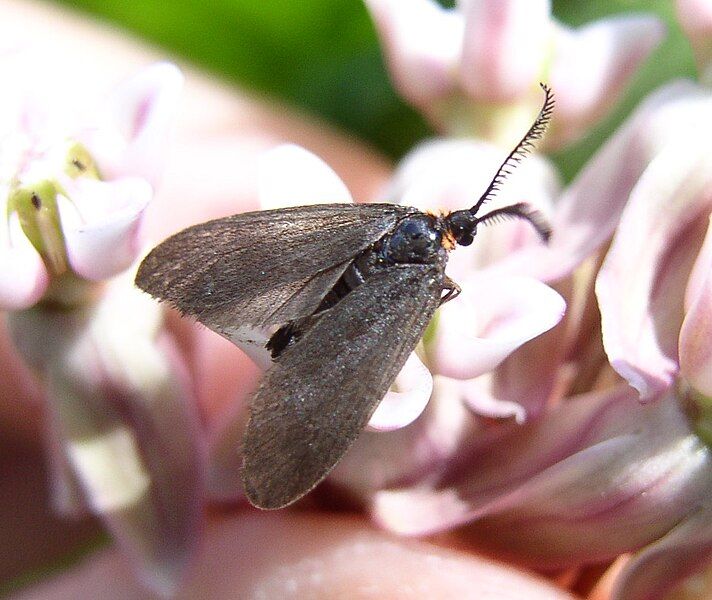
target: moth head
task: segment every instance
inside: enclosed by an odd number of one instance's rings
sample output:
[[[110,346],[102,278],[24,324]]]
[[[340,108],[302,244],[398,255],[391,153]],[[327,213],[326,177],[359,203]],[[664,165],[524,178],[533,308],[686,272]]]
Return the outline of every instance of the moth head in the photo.
[[[457,244],[463,246],[467,246],[471,244],[477,232],[477,227],[478,219],[471,214],[469,210],[463,210],[451,213],[446,219],[447,224],[449,231]]]
[[[548,242],[551,234],[551,229],[545,218],[535,209],[524,202],[493,210],[478,218],[468,210],[456,211],[446,217],[445,222],[448,231],[459,245],[466,246],[471,244],[477,232],[477,227],[481,224],[485,225],[508,219],[522,219],[529,222],[544,242]]]

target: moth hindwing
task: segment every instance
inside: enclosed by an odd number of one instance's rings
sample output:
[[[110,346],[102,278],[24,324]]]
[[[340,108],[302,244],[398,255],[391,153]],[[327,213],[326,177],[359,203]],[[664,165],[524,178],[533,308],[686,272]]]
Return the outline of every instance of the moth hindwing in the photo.
[[[440,301],[444,272],[442,265],[395,265],[368,279],[325,312],[299,342],[286,350],[266,373],[251,405],[251,415],[244,438],[244,457],[243,480],[248,499],[259,508],[280,508],[294,501],[308,492],[327,475],[360,433],[422,335]]]

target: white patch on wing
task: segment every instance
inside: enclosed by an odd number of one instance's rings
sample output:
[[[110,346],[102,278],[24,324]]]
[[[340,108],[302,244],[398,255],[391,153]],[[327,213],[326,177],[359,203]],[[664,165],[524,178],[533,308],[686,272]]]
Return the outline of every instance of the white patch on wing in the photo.
[[[257,366],[264,370],[270,367],[272,363],[271,355],[265,347],[270,337],[270,331],[264,328],[251,327],[247,325],[224,329],[221,333],[224,337],[240,348]]]

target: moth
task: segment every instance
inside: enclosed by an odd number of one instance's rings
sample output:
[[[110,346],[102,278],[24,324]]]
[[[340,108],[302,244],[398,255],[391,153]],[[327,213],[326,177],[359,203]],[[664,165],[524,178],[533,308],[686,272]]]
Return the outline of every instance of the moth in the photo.
[[[546,242],[551,230],[540,214],[523,202],[478,215],[483,205],[495,195],[505,178],[544,133],[553,109],[553,93],[543,83],[544,103],[532,126],[500,166],[489,186],[472,208],[437,216],[409,207],[390,204],[326,204],[244,213],[192,226],[170,237],[151,251],[140,265],[135,285],[234,342],[256,343],[252,330],[269,330],[266,346],[273,357],[251,404],[249,421],[244,435],[242,480],[248,500],[258,508],[275,509],[287,506],[305,495],[327,476],[362,431],[423,334],[438,306],[456,297],[461,289],[444,273],[450,250],[472,244],[478,227],[506,218],[525,219]]]

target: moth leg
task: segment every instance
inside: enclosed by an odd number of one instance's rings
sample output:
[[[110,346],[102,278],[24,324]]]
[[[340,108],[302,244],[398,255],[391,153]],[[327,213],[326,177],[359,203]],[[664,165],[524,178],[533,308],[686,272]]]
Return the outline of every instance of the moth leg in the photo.
[[[446,275],[445,275],[443,288],[446,292],[446,294],[440,298],[440,306],[449,301],[457,297],[461,292],[460,286]]]

